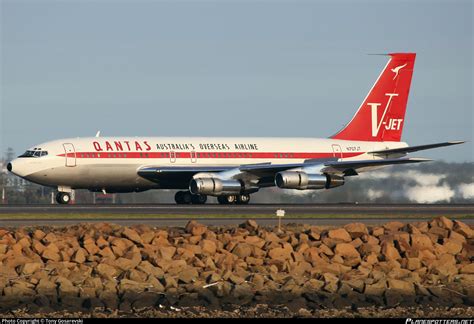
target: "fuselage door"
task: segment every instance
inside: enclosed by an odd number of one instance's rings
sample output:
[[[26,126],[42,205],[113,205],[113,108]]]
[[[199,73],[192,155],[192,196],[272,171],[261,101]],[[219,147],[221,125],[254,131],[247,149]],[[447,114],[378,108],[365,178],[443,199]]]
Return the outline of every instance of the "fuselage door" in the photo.
[[[333,152],[333,156],[337,158],[341,158],[343,157],[342,154],[342,150],[340,146],[341,145],[335,144],[333,144],[332,147]]]
[[[76,154],[74,146],[72,143],[64,143],[63,145],[65,152],[66,164],[64,164],[68,167],[72,167],[76,166]]]
[[[170,161],[171,163],[175,163],[176,161],[176,152],[174,151],[170,151]]]
[[[191,151],[190,155],[191,161],[191,163],[196,163],[197,159],[197,155],[195,151]]]

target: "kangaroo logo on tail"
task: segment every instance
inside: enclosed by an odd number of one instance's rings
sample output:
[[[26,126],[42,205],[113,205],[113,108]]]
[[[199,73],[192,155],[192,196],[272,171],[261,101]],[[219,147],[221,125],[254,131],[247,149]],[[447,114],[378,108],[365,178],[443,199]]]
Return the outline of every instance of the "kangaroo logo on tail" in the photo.
[[[399,71],[407,65],[407,63],[403,64],[405,65],[398,66],[390,70],[395,73],[395,75],[393,79],[394,81],[395,79],[398,75]]]

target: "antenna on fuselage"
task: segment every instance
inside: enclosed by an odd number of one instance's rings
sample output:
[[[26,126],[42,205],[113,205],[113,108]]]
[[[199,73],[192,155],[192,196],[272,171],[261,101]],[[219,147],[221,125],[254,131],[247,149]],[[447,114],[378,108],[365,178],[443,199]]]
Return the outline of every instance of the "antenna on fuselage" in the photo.
[[[96,134],[95,137],[100,137],[100,131],[101,133],[100,129]]]

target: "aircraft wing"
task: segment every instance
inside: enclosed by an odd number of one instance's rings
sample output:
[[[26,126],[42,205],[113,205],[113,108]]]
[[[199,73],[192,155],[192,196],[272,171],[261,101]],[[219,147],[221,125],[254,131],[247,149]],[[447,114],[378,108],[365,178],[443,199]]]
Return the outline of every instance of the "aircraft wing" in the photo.
[[[332,159],[308,160],[303,163],[287,164],[273,164],[269,163],[249,164],[238,166],[208,167],[185,166],[179,167],[160,167],[148,166],[140,168],[137,173],[141,177],[160,184],[162,188],[187,188],[189,182],[195,174],[203,172],[206,173],[213,173],[219,175],[223,178],[229,178],[245,180],[253,180],[261,186],[267,186],[272,184],[276,173],[283,171],[296,169],[304,171],[316,173],[317,172],[344,175],[346,176],[357,175],[359,169],[389,165],[415,163],[426,162],[432,160],[420,158],[401,158],[397,159],[369,160],[339,161]]]
[[[451,142],[446,142],[430,144],[424,145],[414,146],[392,149],[383,150],[368,152],[370,154],[381,154],[385,155],[401,153],[409,153],[424,150],[454,145],[465,143],[465,141],[449,141]]]

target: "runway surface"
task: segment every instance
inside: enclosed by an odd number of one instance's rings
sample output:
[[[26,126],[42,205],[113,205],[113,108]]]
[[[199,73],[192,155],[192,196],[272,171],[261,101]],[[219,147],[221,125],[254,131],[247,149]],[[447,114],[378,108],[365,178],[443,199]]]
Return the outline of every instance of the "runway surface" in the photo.
[[[416,214],[437,215],[474,214],[474,204],[359,204],[304,204],[299,205],[271,204],[236,205],[163,205],[143,204],[141,205],[21,205],[0,205],[0,214],[123,214],[134,214],[151,215],[155,214],[164,215],[267,215],[274,215],[277,209],[284,209],[287,215],[344,215],[351,214],[384,215],[393,214],[399,215]]]
[[[144,224],[155,227],[184,227],[194,217],[186,218],[137,218],[129,219],[117,218],[103,219],[99,218],[95,219],[86,219],[82,220],[74,219],[16,219],[0,220],[0,227],[39,226],[60,226],[75,225],[79,223],[112,223],[124,226],[128,226],[140,224]],[[408,218],[399,217],[395,218],[341,218],[284,218],[281,223],[282,225],[293,224],[305,224],[323,226],[338,226],[358,222],[368,225],[378,225],[393,221],[399,221],[403,223],[426,221],[431,219],[421,218]],[[199,218],[195,220],[198,222],[210,226],[226,226],[242,224],[249,218],[235,217],[237,218]],[[275,218],[261,218],[255,219],[260,226],[277,226],[279,221]],[[462,219],[460,220],[467,224],[474,225],[474,218]],[[450,219],[456,219],[455,216]]]
[[[368,224],[379,224],[391,221],[414,222],[428,219],[442,215],[454,218],[474,215],[474,204],[468,204],[373,204],[333,204],[289,205],[262,204],[246,205],[155,205],[148,204],[144,205],[8,205],[0,206],[0,226],[68,225],[80,222],[107,222],[125,225],[140,224],[144,223],[153,226],[183,226],[191,219],[196,219],[200,222],[209,225],[232,225],[239,224],[250,218],[254,218],[262,225],[277,225],[275,214],[276,210],[281,209],[285,210],[286,215],[282,220],[282,224],[293,223],[301,223],[317,225],[340,225],[355,222],[362,222]],[[463,218],[463,222],[474,225],[474,217]]]

